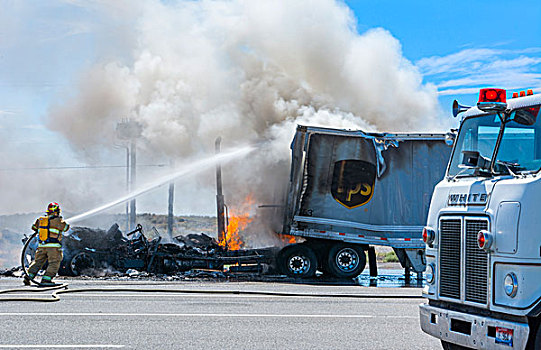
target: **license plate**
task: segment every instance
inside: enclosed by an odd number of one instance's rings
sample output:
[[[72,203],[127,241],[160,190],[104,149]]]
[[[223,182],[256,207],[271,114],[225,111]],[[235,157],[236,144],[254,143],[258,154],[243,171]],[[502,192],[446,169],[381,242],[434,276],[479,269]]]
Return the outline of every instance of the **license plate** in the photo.
[[[500,327],[496,327],[496,333],[495,342],[500,344],[504,344],[512,347],[513,345],[513,329],[509,329]]]

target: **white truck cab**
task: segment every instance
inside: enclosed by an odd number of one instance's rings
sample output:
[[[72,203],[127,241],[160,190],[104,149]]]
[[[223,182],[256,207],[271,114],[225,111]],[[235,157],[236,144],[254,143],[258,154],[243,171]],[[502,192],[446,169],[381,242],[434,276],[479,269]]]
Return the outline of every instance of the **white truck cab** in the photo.
[[[541,119],[540,115],[541,95],[528,90],[508,100],[504,89],[481,89],[478,105],[470,108],[454,103],[453,114],[463,116],[445,177],[434,189],[423,237],[426,244],[427,284],[422,293],[429,301],[420,305],[420,323],[424,332],[441,339],[444,349],[541,349]]]

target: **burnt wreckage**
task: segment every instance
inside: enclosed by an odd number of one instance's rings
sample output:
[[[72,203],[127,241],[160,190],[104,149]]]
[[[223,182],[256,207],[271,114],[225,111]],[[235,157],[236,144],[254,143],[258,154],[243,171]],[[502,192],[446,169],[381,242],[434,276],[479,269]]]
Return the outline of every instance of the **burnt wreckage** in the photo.
[[[144,233],[141,225],[124,236],[116,223],[108,231],[83,227],[73,227],[68,235],[63,237],[63,247],[64,255],[58,275],[69,276],[91,275],[110,270],[124,273],[130,269],[134,269],[157,274],[172,274],[193,269],[215,269],[222,270],[225,265],[234,265],[231,270],[242,270],[260,272],[267,266],[273,265],[277,248],[252,249],[240,251],[229,251],[219,245],[215,239],[204,234],[191,234],[166,239],[159,235],[152,239],[148,239]],[[38,242],[31,244],[27,252],[30,256],[34,254]]]

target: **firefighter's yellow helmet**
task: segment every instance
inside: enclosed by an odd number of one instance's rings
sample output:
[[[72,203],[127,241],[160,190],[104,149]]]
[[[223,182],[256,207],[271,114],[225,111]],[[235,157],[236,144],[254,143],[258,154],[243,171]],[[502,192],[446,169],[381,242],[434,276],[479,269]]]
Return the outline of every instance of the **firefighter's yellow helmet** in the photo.
[[[47,209],[47,214],[55,214],[53,213],[59,214],[61,210],[59,204],[55,202],[50,202]]]

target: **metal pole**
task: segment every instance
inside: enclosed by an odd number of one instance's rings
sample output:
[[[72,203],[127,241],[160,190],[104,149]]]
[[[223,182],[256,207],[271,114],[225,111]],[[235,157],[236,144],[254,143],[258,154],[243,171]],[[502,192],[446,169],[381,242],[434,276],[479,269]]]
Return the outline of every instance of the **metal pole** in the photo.
[[[130,144],[130,163],[131,175],[130,179],[131,187],[132,192],[136,186],[136,142],[133,138]],[[135,198],[130,201],[130,230],[134,230],[136,226],[136,200]]]
[[[130,150],[128,146],[126,146],[126,190],[127,194],[129,194],[131,189],[130,188]],[[126,202],[125,207],[126,205],[125,211],[126,209],[126,222],[125,233],[129,232],[130,231],[130,227],[129,206],[129,202]]]
[[[167,225],[169,238],[171,238],[172,240],[173,234],[174,210],[174,182],[171,182],[169,185],[168,209],[168,218]],[[173,168],[174,163],[172,161],[171,164]]]
[[[410,277],[411,279],[410,272],[410,267],[409,260],[406,255],[405,266],[405,285],[408,286],[410,285]]]
[[[226,237],[225,230],[224,200],[222,189],[221,164],[217,162],[216,169],[216,178],[217,194],[216,198],[217,202],[217,217],[218,239],[219,242],[224,242]],[[221,137],[218,137],[215,141],[215,153],[219,155],[220,151]]]
[[[370,277],[376,277],[378,276],[377,265],[375,249],[373,246],[369,246],[368,251],[369,269],[370,273]]]

